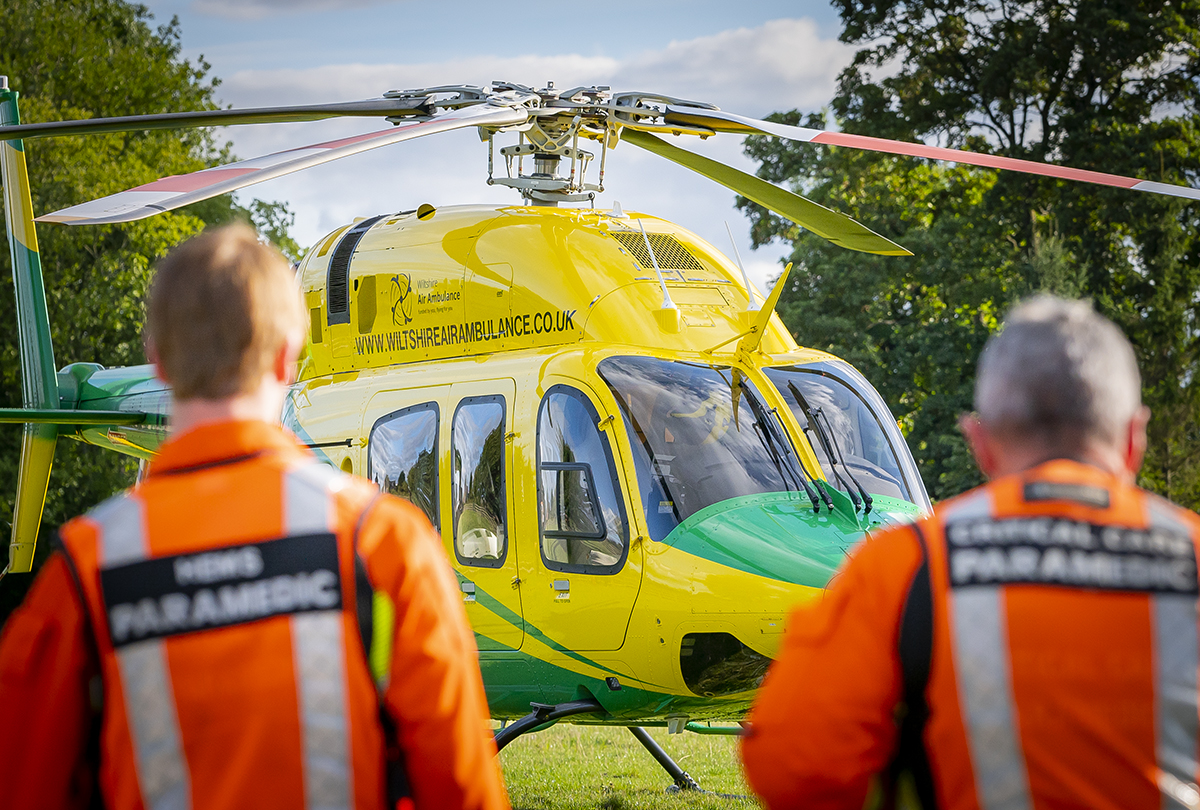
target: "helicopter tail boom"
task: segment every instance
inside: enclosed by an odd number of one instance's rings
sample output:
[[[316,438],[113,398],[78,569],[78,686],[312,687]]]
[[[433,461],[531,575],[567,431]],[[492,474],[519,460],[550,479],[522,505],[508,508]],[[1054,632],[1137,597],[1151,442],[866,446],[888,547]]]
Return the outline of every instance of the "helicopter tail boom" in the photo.
[[[25,409],[51,410],[59,407],[59,397],[44,285],[33,216],[30,189],[22,140],[8,140],[0,144],[0,170],[15,292],[22,381],[22,403]],[[13,505],[12,536],[5,572],[30,572],[58,434],[58,426],[52,423],[24,423],[16,500]],[[6,80],[0,83],[0,125],[20,124],[16,93],[8,88]]]

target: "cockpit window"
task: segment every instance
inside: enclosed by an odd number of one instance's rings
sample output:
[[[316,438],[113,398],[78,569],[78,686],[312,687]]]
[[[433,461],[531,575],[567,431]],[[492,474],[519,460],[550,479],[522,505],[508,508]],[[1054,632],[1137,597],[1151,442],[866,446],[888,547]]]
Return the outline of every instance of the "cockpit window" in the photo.
[[[646,357],[614,357],[603,360],[597,369],[618,400],[631,441],[640,490],[652,539],[661,541],[678,523],[707,506],[730,498],[757,493],[802,490],[801,472],[791,448],[752,384],[736,369],[667,361]]]
[[[842,478],[851,479],[872,495],[881,495],[918,503],[905,479],[900,460],[879,419],[851,387],[836,377],[818,370],[798,367],[764,369],[765,374],[788,404],[797,422],[807,435],[828,480],[835,486],[846,488],[847,484],[838,484],[839,470],[830,462],[831,449],[840,468],[843,458],[846,469],[840,471]]]

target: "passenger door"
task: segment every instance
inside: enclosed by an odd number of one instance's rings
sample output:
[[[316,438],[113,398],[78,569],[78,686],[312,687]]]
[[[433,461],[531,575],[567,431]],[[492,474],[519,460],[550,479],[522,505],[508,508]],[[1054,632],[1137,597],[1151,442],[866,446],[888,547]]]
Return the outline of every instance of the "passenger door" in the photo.
[[[594,393],[574,381],[549,387],[538,406],[535,468],[537,500],[535,535],[538,540],[539,557],[521,561],[526,619],[545,636],[569,649],[583,651],[611,651],[621,648],[641,583],[642,547],[632,529],[612,426],[617,421],[597,407]]]
[[[454,384],[450,387],[454,413],[443,429],[449,451],[442,469],[449,484],[446,525],[447,548],[456,565],[466,607],[480,650],[507,650],[520,648],[524,635],[517,549],[511,536],[513,407],[515,399],[515,384],[512,378]]]

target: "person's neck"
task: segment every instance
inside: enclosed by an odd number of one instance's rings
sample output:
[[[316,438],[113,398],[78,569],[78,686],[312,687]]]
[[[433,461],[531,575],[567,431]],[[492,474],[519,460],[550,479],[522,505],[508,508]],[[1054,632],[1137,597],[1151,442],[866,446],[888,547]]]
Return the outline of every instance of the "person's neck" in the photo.
[[[1089,465],[1130,483],[1133,479],[1119,454],[1113,449],[1089,445],[1073,455],[1047,455],[1043,449],[1033,448],[1022,448],[1013,450],[995,477],[1027,471],[1048,462],[1056,460],[1067,460]]]
[[[284,388],[275,386],[263,386],[257,391],[219,399],[207,399],[195,398],[180,400],[173,400],[169,428],[171,435],[179,435],[205,425],[233,421],[258,421],[277,423],[282,409]]]

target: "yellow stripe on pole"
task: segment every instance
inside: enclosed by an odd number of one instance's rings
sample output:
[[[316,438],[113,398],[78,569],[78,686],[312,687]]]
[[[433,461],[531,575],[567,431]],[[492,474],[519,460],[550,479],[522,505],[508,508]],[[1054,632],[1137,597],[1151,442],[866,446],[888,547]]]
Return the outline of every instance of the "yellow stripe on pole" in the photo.
[[[4,162],[3,175],[7,181],[4,186],[6,211],[13,213],[7,224],[10,233],[21,246],[34,253],[38,253],[38,245],[33,220],[32,204],[26,164],[23,153],[14,147],[13,142],[3,141],[0,145],[0,159]]]
[[[31,571],[36,543],[48,488],[48,484],[57,442],[58,430],[56,426],[27,424],[24,429],[20,461],[20,473],[17,484],[17,496],[14,504],[13,529],[9,549],[7,573],[22,573]]]

